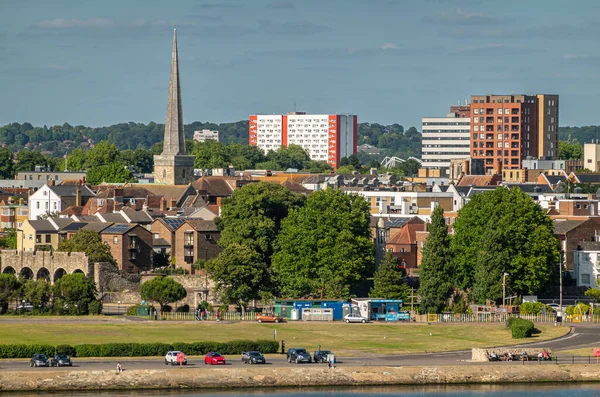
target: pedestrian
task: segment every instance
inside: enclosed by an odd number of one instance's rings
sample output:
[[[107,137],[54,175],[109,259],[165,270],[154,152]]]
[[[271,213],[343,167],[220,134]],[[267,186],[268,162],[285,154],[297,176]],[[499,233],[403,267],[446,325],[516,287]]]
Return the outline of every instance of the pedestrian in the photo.
[[[220,315],[218,309],[216,312],[216,321],[219,322],[220,320]]]
[[[179,365],[181,369],[185,360],[185,356],[183,352],[178,352],[176,358],[177,362],[179,362]]]
[[[118,362],[117,365],[117,372],[120,373],[123,371],[122,366],[120,362]]]

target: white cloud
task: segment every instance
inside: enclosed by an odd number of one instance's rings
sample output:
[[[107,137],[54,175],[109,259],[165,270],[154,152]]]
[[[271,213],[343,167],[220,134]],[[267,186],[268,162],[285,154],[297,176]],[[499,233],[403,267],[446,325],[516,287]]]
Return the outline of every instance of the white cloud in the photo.
[[[381,43],[380,48],[383,50],[390,50],[390,49],[394,50],[398,49],[398,48],[397,44],[389,42],[387,42],[382,44]]]
[[[98,28],[109,27],[114,25],[114,22],[112,20],[103,18],[93,18],[84,20],[78,19],[66,19],[59,18],[51,20],[43,20],[39,22],[35,25],[36,27],[54,29],[81,28],[91,27]]]

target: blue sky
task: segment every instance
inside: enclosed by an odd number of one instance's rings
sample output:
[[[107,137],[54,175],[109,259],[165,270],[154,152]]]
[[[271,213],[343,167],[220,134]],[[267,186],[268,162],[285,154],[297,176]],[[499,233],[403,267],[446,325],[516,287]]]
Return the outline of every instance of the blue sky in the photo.
[[[559,94],[561,126],[600,124],[600,1],[507,0],[503,1],[451,0],[138,0],[1,0],[0,11],[0,124],[29,121],[35,125],[68,123],[100,126],[129,121],[163,123],[165,119],[173,24],[177,26],[185,123],[200,121],[224,122],[242,120],[255,113],[284,113],[296,109],[314,113],[356,113],[361,121],[419,126],[421,117],[446,115],[448,107],[474,94],[545,93]]]

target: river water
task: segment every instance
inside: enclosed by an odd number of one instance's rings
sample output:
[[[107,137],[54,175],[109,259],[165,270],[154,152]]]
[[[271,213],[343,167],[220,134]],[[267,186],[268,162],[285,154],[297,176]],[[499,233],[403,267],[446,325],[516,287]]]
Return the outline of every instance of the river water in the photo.
[[[139,396],[146,397],[206,397],[210,396],[223,397],[254,397],[258,396],[277,397],[407,397],[482,397],[486,396],[499,397],[600,397],[600,383],[592,384],[562,384],[505,385],[440,386],[398,387],[345,387],[270,389],[241,389],[225,391],[202,391],[198,390],[192,391],[171,390],[157,391],[110,391],[102,392],[26,393],[18,393],[10,395],[21,397],[127,397]]]

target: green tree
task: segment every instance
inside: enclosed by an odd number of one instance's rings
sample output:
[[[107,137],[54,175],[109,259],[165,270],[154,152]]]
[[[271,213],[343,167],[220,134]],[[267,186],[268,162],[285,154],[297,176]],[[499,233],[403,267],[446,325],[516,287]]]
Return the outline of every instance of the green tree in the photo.
[[[3,147],[5,148],[0,148],[0,179],[13,179],[15,174],[15,165],[13,159],[13,153],[9,148]]]
[[[445,222],[443,210],[439,205],[434,210],[431,216],[431,223],[428,228],[429,234],[423,248],[422,260],[421,260],[419,277],[420,281],[419,295],[421,296],[421,307],[424,312],[433,313],[439,313],[444,309],[453,291],[453,278],[452,255],[450,248],[450,238],[448,234],[448,228]]]
[[[16,249],[17,247],[17,238],[16,229],[5,228],[4,230],[5,236],[1,238],[0,239],[0,246],[1,248],[12,249]]]
[[[575,140],[571,142],[567,141],[558,141],[558,153],[559,159],[564,160],[574,160],[583,159],[583,148],[581,144]]]
[[[143,300],[157,302],[160,306],[160,310],[163,311],[164,306],[170,303],[178,301],[186,297],[187,293],[185,289],[182,285],[171,278],[163,276],[159,276],[149,281],[143,283],[140,288],[140,295]]]
[[[54,300],[54,308],[59,313],[75,315],[83,315],[90,314],[90,306],[94,307],[91,303],[96,301],[96,295],[97,291],[94,281],[85,276],[83,273],[73,273],[75,274],[66,275],[57,280],[53,286]]]
[[[410,290],[409,286],[403,282],[405,275],[405,271],[399,267],[397,259],[389,252],[386,253],[383,259],[374,275],[374,286],[369,293],[369,296],[374,298],[393,299],[401,299],[405,300],[409,296]]]
[[[464,290],[470,289],[483,280],[489,286],[495,285],[496,292],[490,292],[489,298],[498,296],[497,289],[502,282],[503,269],[508,273],[507,282],[512,292],[518,294],[534,294],[542,291],[558,279],[557,265],[559,257],[559,243],[553,233],[553,222],[546,215],[543,209],[530,197],[518,188],[508,189],[501,187],[494,190],[476,195],[462,208],[456,221],[453,225],[455,234],[452,240],[452,248],[454,255],[457,284]],[[493,272],[486,270],[487,265],[485,260],[478,257],[487,255],[490,261],[495,261],[499,269]],[[480,274],[481,278],[476,281],[476,274]],[[480,300],[485,295],[479,295]]]
[[[503,275],[507,270],[510,259],[507,251],[501,249],[503,241],[501,233],[491,225],[488,225],[488,229],[485,230],[481,240],[481,245],[476,261],[472,292],[472,298],[476,303],[484,304],[487,299],[495,301],[502,296],[502,282],[497,282],[503,279]]]
[[[590,288],[585,291],[585,296],[594,299],[595,303],[600,303],[600,289],[599,289]]]
[[[350,174],[355,171],[355,168],[351,165],[344,165],[346,166],[341,166],[339,167],[335,170],[336,174],[341,175],[346,174]]]
[[[355,170],[359,170],[362,166],[357,156],[358,155],[351,154],[353,155],[348,156],[348,162]]]
[[[95,168],[112,164],[119,158],[119,151],[115,144],[110,144],[106,141],[101,141],[91,150],[86,153],[86,159],[85,166],[88,170]]]
[[[135,182],[135,178],[132,172],[121,162],[114,162],[114,163],[91,168],[88,168],[86,175],[86,179],[90,184],[97,185],[105,182],[110,183],[114,183]]]
[[[319,298],[347,298],[351,296],[362,279],[372,276],[374,269],[374,247],[369,226],[370,215],[368,202],[360,196],[346,194],[338,190],[327,189],[311,193],[304,207],[291,211],[288,216],[282,223],[282,227],[277,239],[278,249],[273,256],[273,265],[281,290],[281,295],[292,298],[314,297]]]
[[[261,299],[261,292],[270,288],[272,281],[271,267],[264,262],[257,251],[245,245],[234,243],[227,246],[225,249],[218,257],[207,262],[206,267],[216,285],[216,291],[220,297],[220,301],[226,303],[234,303],[240,306],[244,311],[251,299]]]
[[[34,309],[34,311],[43,310],[48,304],[52,295],[52,286],[45,280],[28,280],[23,283],[21,293],[21,299],[31,303]]]
[[[304,196],[296,194],[280,185],[265,182],[251,183],[234,191],[231,198],[223,200],[221,212],[221,216],[215,219],[215,223],[221,231],[220,246],[226,248],[232,244],[244,245],[256,251],[263,262],[270,266],[272,254],[274,250],[273,245],[281,227],[281,223],[291,210],[301,207],[305,200]]]
[[[34,171],[35,166],[39,166],[48,167],[49,165],[48,158],[46,157],[39,151],[22,150],[17,153],[16,171]]]
[[[116,266],[116,262],[111,253],[110,247],[103,243],[98,233],[86,230],[80,230],[69,239],[64,240],[58,244],[57,251],[68,252],[85,252],[91,262],[109,262]]]
[[[10,300],[15,298],[20,293],[21,283],[14,274],[6,273],[0,273],[0,314],[6,313]]]

